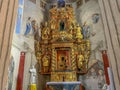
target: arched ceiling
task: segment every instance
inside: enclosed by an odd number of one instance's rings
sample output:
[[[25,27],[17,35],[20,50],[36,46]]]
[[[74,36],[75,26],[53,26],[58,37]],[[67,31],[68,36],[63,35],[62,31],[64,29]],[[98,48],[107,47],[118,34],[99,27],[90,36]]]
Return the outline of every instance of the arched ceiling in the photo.
[[[56,3],[58,1],[56,0],[44,0],[45,2],[50,3]],[[64,0],[68,3],[71,3],[76,1],[78,0]]]

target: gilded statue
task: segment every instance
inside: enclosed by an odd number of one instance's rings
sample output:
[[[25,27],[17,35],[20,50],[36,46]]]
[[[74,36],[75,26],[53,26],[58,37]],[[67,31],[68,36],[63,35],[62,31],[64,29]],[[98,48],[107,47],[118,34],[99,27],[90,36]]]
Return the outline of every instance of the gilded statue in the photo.
[[[49,35],[49,31],[50,33],[47,22],[45,22],[45,26],[42,31],[43,32],[42,35],[42,39],[48,39]]]
[[[41,58],[41,52],[37,52],[36,54],[36,58],[39,62]]]
[[[43,66],[43,70],[44,72],[48,72],[49,70],[49,60],[50,60],[48,56],[44,56],[44,58],[42,60]]]
[[[77,24],[76,36],[77,39],[82,39],[83,37],[82,33],[81,32],[81,27],[78,25]]]
[[[85,59],[82,53],[78,55],[78,68],[81,69],[84,67]]]
[[[53,30],[56,28],[56,20],[55,19],[51,19],[50,23],[50,27],[52,31]]]
[[[53,8],[49,10],[51,19],[57,19],[57,9],[58,8],[54,7]]]
[[[35,41],[34,45],[35,43],[35,50],[37,53],[40,49],[40,46],[39,41]]]

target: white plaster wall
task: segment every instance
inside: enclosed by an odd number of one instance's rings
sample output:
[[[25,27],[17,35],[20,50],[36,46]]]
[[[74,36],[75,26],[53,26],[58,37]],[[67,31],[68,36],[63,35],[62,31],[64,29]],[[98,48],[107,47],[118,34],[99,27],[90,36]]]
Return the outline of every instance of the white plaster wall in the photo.
[[[30,76],[29,70],[31,67],[31,66],[36,64],[36,58],[34,54],[34,39],[33,35],[29,36],[24,36],[25,31],[26,27],[26,22],[29,16],[30,18],[31,16],[32,20],[36,20],[38,24],[38,26],[40,26],[40,22],[42,22],[44,17],[43,15],[44,11],[40,6],[40,0],[36,0],[36,4],[35,4],[28,0],[24,0],[24,2],[22,22],[20,34],[15,34],[15,33],[14,31],[12,46],[11,54],[13,57],[15,61],[15,66],[13,80],[13,85],[12,90],[16,90],[16,85],[18,72],[19,66],[20,56],[20,52],[22,51],[26,52],[25,61],[24,71],[23,86],[23,90],[27,90],[29,84],[29,80]]]
[[[99,6],[97,0],[90,0],[90,1],[85,4],[84,4],[76,10],[77,14],[76,15],[77,18],[79,18],[79,22],[81,25],[81,27],[84,23],[85,21],[87,25],[90,26],[90,30],[91,34],[90,36],[91,46],[91,50],[94,50],[97,46],[99,43],[103,43],[104,45],[104,47],[106,47],[105,44],[105,40],[103,28],[103,24],[102,24],[100,11]],[[100,18],[98,22],[99,23],[93,24],[92,17],[93,13],[94,14],[96,13],[100,14]],[[92,33],[96,33],[95,36],[92,36]],[[102,41],[104,42],[99,42]]]
[[[30,80],[30,75],[29,71],[33,64],[34,65],[35,65],[37,61],[35,56],[34,53],[34,39],[33,35],[31,36],[24,36],[22,37],[24,41],[25,45],[24,43],[26,50],[27,48],[25,62],[24,77],[23,86],[23,90],[27,90],[29,88]],[[25,0],[24,10],[23,17],[23,21],[21,30],[21,34],[23,35],[25,31],[26,27],[26,22],[29,16],[30,18],[31,16],[32,20],[36,20],[39,27],[40,27],[40,23],[42,22],[44,17],[43,15],[44,11],[40,6],[40,0],[36,0],[36,4],[33,3],[28,0]]]
[[[20,56],[20,49],[18,48],[14,45],[12,45],[11,54],[13,56],[14,60],[14,64],[15,66],[14,67],[13,80],[12,90],[16,90],[17,77],[18,73],[19,66]]]
[[[98,60],[103,61],[102,59],[102,55],[100,49],[102,49],[106,48],[105,38],[104,33],[103,26],[101,18],[101,14],[98,2],[96,1],[98,0],[91,0],[89,1],[78,8],[77,7],[76,14],[76,18],[80,20],[77,21],[81,24],[81,27],[84,23],[85,21],[87,25],[90,26],[90,30],[91,34],[90,35],[90,39],[89,37],[91,44],[91,52],[90,63],[94,62],[92,61],[95,60],[93,61]],[[99,90],[98,87],[98,82],[97,78],[95,79],[85,79],[87,80],[82,82],[85,83],[86,90]],[[100,17],[98,23],[94,24],[92,20],[92,15],[94,14],[96,13],[100,14]],[[96,33],[93,37],[92,33]],[[95,52],[95,53],[93,52],[94,50]],[[83,77],[82,75],[81,77]]]

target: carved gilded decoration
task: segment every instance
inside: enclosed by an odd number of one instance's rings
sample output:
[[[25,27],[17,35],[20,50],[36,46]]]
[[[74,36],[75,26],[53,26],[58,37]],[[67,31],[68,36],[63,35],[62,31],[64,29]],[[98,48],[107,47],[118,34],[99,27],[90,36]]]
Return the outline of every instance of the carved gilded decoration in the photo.
[[[67,6],[65,7],[59,8],[53,7],[53,8],[49,10],[49,17],[50,17],[49,21],[46,21],[43,28],[41,28],[41,40],[39,41],[35,41],[35,47],[36,59],[41,63],[39,63],[41,67],[41,74],[51,74],[51,81],[57,81],[55,82],[64,81],[77,81],[77,74],[85,74],[88,68],[88,63],[90,55],[90,41],[87,39],[83,39],[82,29],[79,24],[78,25],[74,17],[73,8],[72,6]]]

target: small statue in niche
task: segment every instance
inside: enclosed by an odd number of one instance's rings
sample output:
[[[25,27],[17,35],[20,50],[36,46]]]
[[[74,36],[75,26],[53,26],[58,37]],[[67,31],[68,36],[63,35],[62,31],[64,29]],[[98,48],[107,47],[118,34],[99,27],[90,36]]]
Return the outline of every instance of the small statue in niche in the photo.
[[[36,70],[34,66],[32,66],[32,68],[30,70],[31,75],[30,80],[30,84],[35,84],[36,82]]]
[[[8,73],[8,90],[12,90],[13,80],[14,67],[15,66],[13,56],[12,59],[10,66],[8,70],[9,70]]]
[[[50,58],[48,56],[44,56],[42,60],[43,66],[43,72],[45,73],[49,72],[49,62]]]

